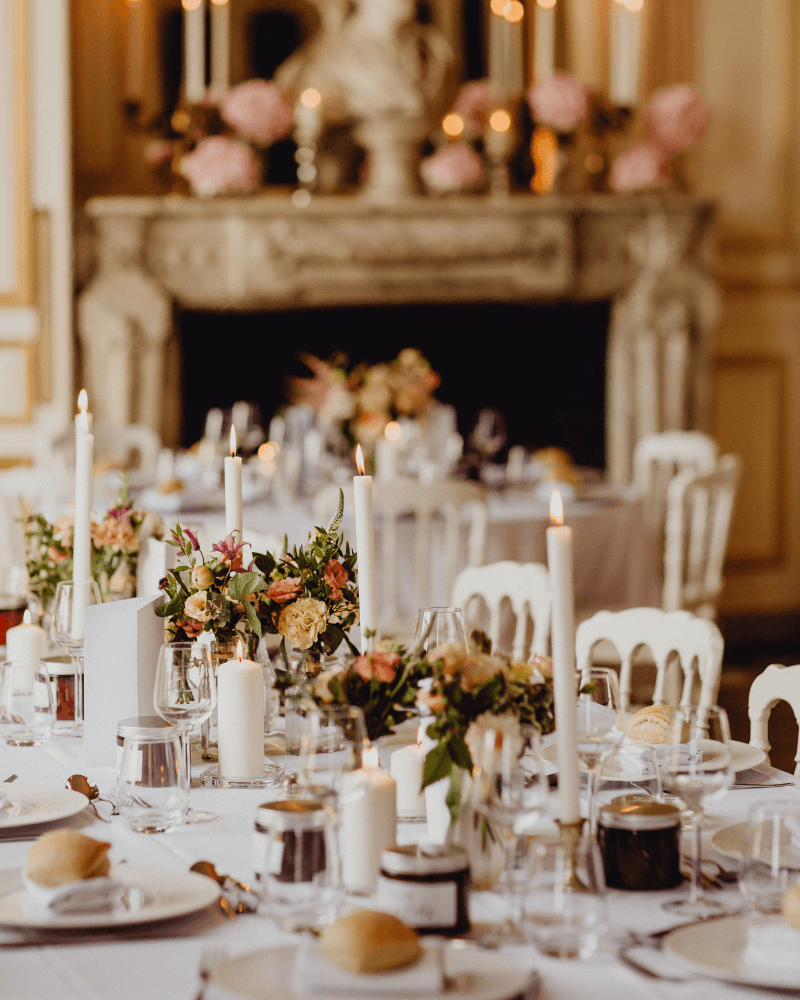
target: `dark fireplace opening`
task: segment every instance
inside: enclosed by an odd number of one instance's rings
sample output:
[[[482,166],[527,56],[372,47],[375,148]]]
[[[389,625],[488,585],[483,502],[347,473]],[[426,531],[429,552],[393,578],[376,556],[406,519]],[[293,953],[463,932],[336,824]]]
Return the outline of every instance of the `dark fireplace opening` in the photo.
[[[536,448],[554,445],[568,450],[578,464],[605,468],[605,371],[610,302],[502,303],[341,307],[241,312],[181,311],[177,321],[182,345],[183,443],[186,447],[200,439],[208,407],[229,407],[239,399],[259,403],[266,428],[272,415],[286,403],[285,377],[309,374],[297,355],[306,351],[327,359],[334,351],[346,351],[351,365],[392,360],[405,347],[419,348],[442,378],[436,398],[457,408],[460,433],[466,438],[481,407],[497,408],[507,417],[509,443]]]

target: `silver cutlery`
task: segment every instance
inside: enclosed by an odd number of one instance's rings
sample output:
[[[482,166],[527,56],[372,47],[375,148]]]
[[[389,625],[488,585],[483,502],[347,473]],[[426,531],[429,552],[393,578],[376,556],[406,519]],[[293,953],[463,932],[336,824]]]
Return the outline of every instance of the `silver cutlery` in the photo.
[[[97,817],[102,821],[107,823],[111,823],[111,819],[101,813],[98,809],[94,801],[96,799],[103,801],[109,801],[102,798],[97,785],[92,780],[81,774],[73,774],[66,779],[65,783],[65,787],[70,790],[76,791],[85,796],[89,801]],[[116,809],[116,805],[112,803],[113,806],[112,815]]]

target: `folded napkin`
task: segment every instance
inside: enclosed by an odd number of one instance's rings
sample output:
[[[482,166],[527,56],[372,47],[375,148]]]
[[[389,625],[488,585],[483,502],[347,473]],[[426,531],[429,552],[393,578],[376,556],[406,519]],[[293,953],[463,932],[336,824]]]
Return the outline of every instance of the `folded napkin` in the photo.
[[[346,970],[330,962],[325,956],[318,941],[310,941],[299,947],[296,954],[293,981],[293,989],[301,996],[319,996],[327,994],[345,994],[353,996],[390,997],[399,995],[408,996],[425,996],[442,993],[444,985],[444,978],[442,960],[442,940],[435,938],[428,938],[422,942],[424,950],[418,961],[406,967],[377,973],[357,973]]]
[[[75,881],[53,888],[39,886],[23,874],[22,881],[25,888],[24,912],[29,919],[44,920],[62,916],[83,915],[97,913],[111,914],[126,910],[130,904],[126,899],[128,887],[108,877],[101,877]]]
[[[675,746],[645,744],[631,739],[625,735],[620,745],[618,752],[618,756],[623,773],[643,776],[655,774],[654,759],[664,752],[677,753],[677,759],[681,764],[698,763],[702,760],[702,751],[698,748],[687,745]]]

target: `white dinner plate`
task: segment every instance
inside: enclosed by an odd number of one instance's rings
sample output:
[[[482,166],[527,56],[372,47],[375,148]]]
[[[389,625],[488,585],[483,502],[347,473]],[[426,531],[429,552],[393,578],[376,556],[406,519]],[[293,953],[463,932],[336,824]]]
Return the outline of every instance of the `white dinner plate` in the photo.
[[[78,814],[88,806],[88,799],[80,793],[69,789],[51,786],[28,784],[14,781],[14,783],[0,783],[0,790],[6,793],[7,797],[0,807],[0,843],[4,831],[11,828],[51,822]]]
[[[766,758],[766,753],[748,744],[731,740],[730,744],[734,768],[736,772],[747,770],[763,762]],[[601,773],[603,777],[615,780],[641,781],[653,775],[637,775],[623,770],[617,757],[613,757],[603,765]],[[542,748],[541,753],[542,758],[551,764],[558,766],[559,762],[557,742]],[[704,762],[711,763],[714,759],[713,741],[700,740],[699,743],[703,750]],[[587,768],[583,762],[579,760],[579,770],[586,772]]]
[[[748,918],[740,914],[692,924],[674,930],[663,939],[663,950],[685,966],[697,972],[740,985],[763,988],[782,989],[800,992],[800,964],[797,971],[751,964],[744,958],[747,939]],[[787,922],[781,917],[762,917],[755,918],[762,923],[775,923],[777,927],[785,927]]]
[[[140,906],[115,913],[87,913],[57,916],[47,921],[27,917],[24,910],[24,890],[21,883],[21,869],[0,870],[0,926],[31,930],[60,930],[110,928],[147,923],[188,915],[214,904],[220,896],[219,886],[210,878],[195,872],[184,872],[150,866],[126,865],[112,866],[110,874],[113,879],[128,886],[141,890],[144,896]]]
[[[296,947],[281,947],[244,955],[222,963],[211,973],[207,998],[245,997],[254,1000],[293,1000],[297,996],[292,987]],[[526,992],[531,974],[510,962],[506,956],[496,955],[472,946],[461,947],[451,944],[444,949],[445,972],[453,981],[446,991],[447,1000],[508,1000]],[[443,994],[405,996],[392,994],[392,1000],[441,1000]]]
[[[737,861],[742,860],[744,843],[748,823],[739,823],[716,831],[712,837],[712,846],[723,854]],[[800,871],[800,849],[797,845],[793,848],[789,833],[784,831],[781,846],[781,864],[792,869]],[[768,865],[770,860],[766,853],[766,843],[760,860]]]

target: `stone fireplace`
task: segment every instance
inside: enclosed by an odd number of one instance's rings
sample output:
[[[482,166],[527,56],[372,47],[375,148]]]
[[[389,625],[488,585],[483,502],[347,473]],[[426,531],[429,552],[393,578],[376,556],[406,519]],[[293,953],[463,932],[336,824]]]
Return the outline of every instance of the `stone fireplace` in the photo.
[[[94,273],[79,296],[78,315],[85,380],[97,419],[114,423],[142,422],[174,442],[176,429],[164,402],[175,402],[173,304],[188,310],[264,312],[262,358],[269,359],[270,312],[291,310],[331,324],[325,354],[345,346],[329,318],[334,310],[402,306],[412,315],[420,307],[461,306],[460,320],[452,322],[452,352],[473,352],[479,379],[482,351],[501,356],[508,367],[529,366],[531,395],[550,378],[544,345],[537,351],[541,323],[501,319],[510,309],[564,303],[610,308],[605,368],[605,456],[609,479],[627,480],[633,444],[644,433],[663,429],[708,428],[711,342],[719,304],[712,274],[714,254],[714,211],[711,203],[679,194],[621,196],[603,195],[413,200],[391,207],[374,207],[352,197],[320,197],[301,210],[285,194],[267,193],[250,199],[201,200],[177,198],[114,197],[92,199],[85,208],[94,228]],[[253,364],[252,335],[237,335],[221,316],[217,341],[204,351],[207,383],[238,379],[241,368]],[[406,345],[427,347],[415,338],[420,325],[411,321]],[[310,348],[299,333],[293,352]],[[389,356],[382,349],[368,360]],[[374,341],[382,348],[380,327]]]

